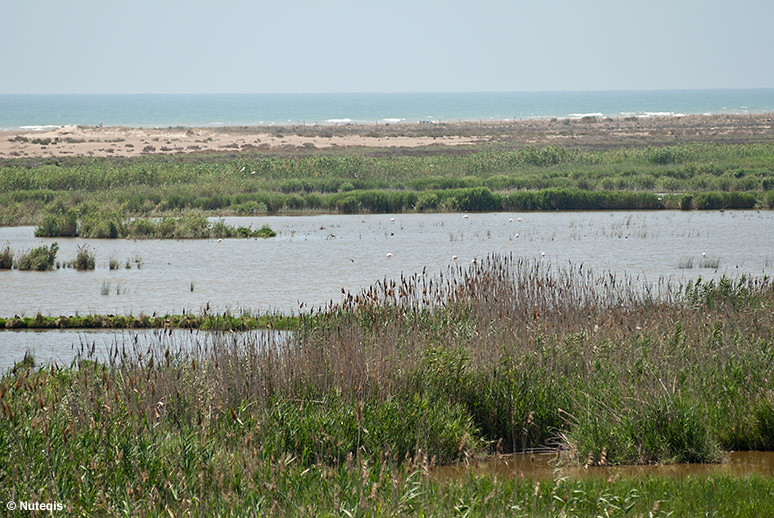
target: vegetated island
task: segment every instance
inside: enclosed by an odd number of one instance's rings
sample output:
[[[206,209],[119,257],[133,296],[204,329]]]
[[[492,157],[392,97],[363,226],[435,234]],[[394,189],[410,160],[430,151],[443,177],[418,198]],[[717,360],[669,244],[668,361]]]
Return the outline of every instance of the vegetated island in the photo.
[[[10,133],[3,144],[24,146],[25,151],[8,151],[0,161],[0,225],[37,225],[76,212],[76,219],[112,219],[120,223],[147,217],[254,215],[314,213],[383,213],[394,212],[671,209],[689,210],[771,208],[774,204],[774,115],[722,115],[652,118],[522,121],[504,123],[367,126],[336,126],[158,130],[122,128],[112,129],[115,133],[141,131],[149,136],[177,130],[184,138],[195,138],[198,132],[212,132],[237,144],[251,135],[279,134],[284,141],[259,148],[249,146],[133,154],[118,149],[104,157],[90,156],[88,151],[33,143],[28,134]],[[293,133],[299,138],[338,138],[343,143],[325,147],[288,144]],[[397,140],[389,147],[374,145],[378,140],[412,138],[411,143]],[[465,143],[448,144],[440,136],[466,137]],[[33,153],[29,148],[46,147],[46,154]],[[103,129],[83,129],[98,136]]]
[[[33,317],[23,317],[17,316],[6,318],[0,317],[0,330],[41,329],[163,329],[170,330],[174,329],[214,331],[243,331],[259,329],[286,330],[293,330],[297,327],[298,317],[275,314],[268,315],[233,315],[229,313],[213,314],[207,312],[195,313],[191,312],[180,315],[158,315],[154,314],[124,315],[96,315],[46,316],[39,314]]]

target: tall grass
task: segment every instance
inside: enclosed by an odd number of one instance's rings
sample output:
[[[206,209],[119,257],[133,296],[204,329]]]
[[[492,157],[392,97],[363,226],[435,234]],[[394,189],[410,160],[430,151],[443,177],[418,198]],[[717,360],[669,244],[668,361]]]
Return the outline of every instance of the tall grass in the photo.
[[[568,463],[603,464],[717,460],[723,449],[772,449],[774,413],[774,287],[765,279],[698,281],[681,287],[641,285],[637,280],[573,266],[559,267],[542,262],[497,256],[432,277],[419,275],[383,282],[300,316],[292,337],[215,334],[186,350],[165,330],[149,343],[114,343],[105,361],[88,360],[94,345],[82,344],[83,357],[69,368],[16,368],[0,380],[0,448],[17,462],[0,464],[4,491],[68,501],[80,514],[131,514],[150,509],[209,514],[301,512],[322,502],[341,512],[380,508],[411,513],[453,501],[482,513],[491,508],[466,498],[492,499],[512,510],[601,512],[624,508],[651,511],[660,498],[666,510],[696,509],[718,500],[703,482],[660,486],[658,481],[599,485],[555,480],[543,487],[512,481],[502,493],[485,480],[468,480],[462,488],[423,482],[423,474],[435,463],[469,459],[483,452],[549,447]],[[771,491],[768,479],[717,480],[722,491]],[[665,489],[682,490],[701,493],[700,500],[663,499]]]
[[[182,157],[146,156],[129,159],[101,158],[64,159],[44,164],[9,159],[0,166],[0,224],[38,223],[45,235],[73,235],[78,216],[69,211],[115,213],[135,217],[202,211],[212,214],[252,214],[300,211],[357,212],[520,209],[529,210],[554,210],[557,200],[544,199],[553,192],[565,193],[559,201],[568,209],[658,208],[656,193],[679,195],[663,202],[667,208],[711,208],[748,208],[755,205],[769,206],[774,179],[771,167],[774,144],[729,145],[692,144],[678,146],[602,151],[587,151],[553,146],[504,151],[477,150],[456,155],[404,156],[369,156],[343,153],[293,157],[244,154],[237,158],[217,156]],[[97,219],[88,223],[96,233],[107,237],[114,231]],[[482,188],[492,193],[481,200],[474,197]],[[693,200],[678,198],[682,193],[690,193]],[[520,198],[541,192],[533,199]]]

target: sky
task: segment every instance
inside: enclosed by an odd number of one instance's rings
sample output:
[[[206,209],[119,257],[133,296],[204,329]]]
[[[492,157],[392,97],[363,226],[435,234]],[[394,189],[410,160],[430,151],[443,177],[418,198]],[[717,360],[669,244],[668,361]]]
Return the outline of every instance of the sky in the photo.
[[[424,0],[278,0],[274,1],[200,0],[1,0],[0,9],[3,55],[0,65],[0,93],[285,93],[645,90],[715,88],[774,88],[774,2],[767,0],[568,0],[564,1]]]

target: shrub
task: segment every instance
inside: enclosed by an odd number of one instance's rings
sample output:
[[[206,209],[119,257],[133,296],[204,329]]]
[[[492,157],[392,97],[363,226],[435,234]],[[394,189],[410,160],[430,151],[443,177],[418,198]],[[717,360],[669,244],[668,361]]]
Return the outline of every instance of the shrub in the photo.
[[[720,209],[724,208],[724,202],[722,194],[718,192],[704,192],[698,194],[695,199],[695,205],[698,210],[707,210]]]
[[[254,237],[268,238],[276,236],[276,232],[267,225],[264,225],[259,229],[252,233]]]
[[[34,232],[36,237],[76,237],[78,234],[78,217],[77,212],[73,209],[69,209],[65,214],[48,214]]]
[[[59,248],[58,244],[55,242],[49,247],[44,246],[32,249],[20,256],[16,263],[16,267],[20,270],[29,270],[44,271],[53,269],[57,252]]]
[[[13,265],[13,254],[8,245],[0,254],[0,269],[11,269]]]
[[[79,271],[94,270],[96,263],[94,253],[90,251],[88,247],[84,245],[85,246],[79,246],[77,250],[76,259],[70,263],[75,269]]]

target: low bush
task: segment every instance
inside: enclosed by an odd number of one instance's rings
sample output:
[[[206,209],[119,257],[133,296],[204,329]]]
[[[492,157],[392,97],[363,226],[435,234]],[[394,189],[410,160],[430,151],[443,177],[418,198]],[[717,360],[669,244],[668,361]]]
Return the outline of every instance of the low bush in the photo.
[[[95,270],[96,261],[94,254],[87,246],[79,246],[77,250],[76,258],[68,264],[79,271]]]
[[[0,252],[0,269],[11,269],[13,266],[13,253],[8,245],[7,247]]]
[[[16,261],[15,267],[20,270],[27,270],[44,271],[53,269],[55,262],[57,252],[59,248],[58,244],[55,242],[48,247],[44,246],[32,249],[20,255]]]

